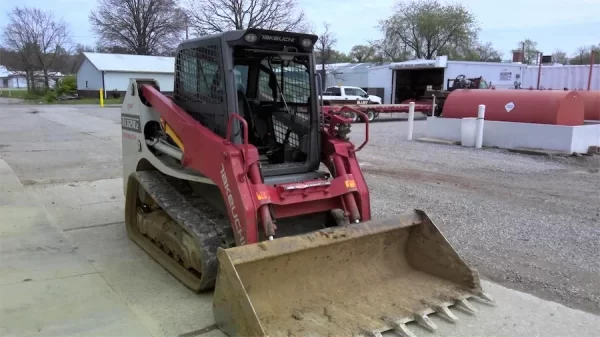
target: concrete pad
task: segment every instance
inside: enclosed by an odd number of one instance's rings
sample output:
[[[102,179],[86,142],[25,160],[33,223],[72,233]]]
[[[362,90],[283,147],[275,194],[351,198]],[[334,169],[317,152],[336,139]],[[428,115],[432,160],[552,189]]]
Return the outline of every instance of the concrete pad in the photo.
[[[22,185],[16,174],[12,170],[10,166],[4,160],[0,159],[0,191],[7,192],[13,190],[22,189]]]
[[[92,182],[85,182],[51,185],[33,185],[29,188],[44,207],[51,221],[59,226],[64,230],[70,230],[76,228],[87,227],[124,221],[124,199],[122,181],[121,177],[116,179],[100,180]]]
[[[74,134],[68,137],[72,140],[56,139],[50,139],[43,141],[18,140],[12,139],[9,145],[0,148],[0,153],[9,152],[30,152],[53,151],[60,150],[83,151],[91,151],[98,148],[97,141],[88,139],[92,137],[88,136]]]
[[[8,284],[20,282],[27,279],[39,280],[66,277],[97,272],[93,268],[77,251],[71,244],[59,228],[53,225],[47,220],[45,212],[39,208],[31,207],[1,206],[0,211],[0,271],[0,284]]]
[[[121,131],[120,127],[116,127],[114,121],[107,119],[84,114],[78,111],[80,109],[64,107],[59,110],[53,109],[47,109],[39,116],[45,119],[65,126],[69,128],[83,132],[105,140],[121,142]]]
[[[24,185],[59,183],[79,181],[91,181],[95,180],[120,177],[122,169],[122,165],[120,161],[120,151],[116,148],[108,148],[101,147],[84,151],[62,150],[58,150],[30,152],[24,157],[22,153],[16,152],[7,152],[3,153],[3,158],[9,163]]]
[[[25,282],[16,284],[0,286],[0,317],[0,335],[5,336],[110,336],[151,336],[136,319],[134,315],[98,274],[92,274],[67,278],[42,281]]]
[[[496,337],[533,336],[597,336],[600,329],[600,317],[592,314],[566,307],[557,303],[543,300],[531,295],[515,291],[487,281],[482,281],[483,288],[498,302],[495,307],[473,300],[469,302],[480,311],[473,316],[454,308],[450,309],[460,319],[455,323],[450,323],[436,315],[430,315],[431,319],[438,327],[439,335],[450,336],[492,336]],[[412,322],[408,327],[419,336],[426,336],[432,334]]]
[[[127,301],[130,308],[140,319],[145,327],[151,332],[154,337],[163,336],[176,336],[201,329],[214,324],[212,309],[212,292],[201,294],[196,294],[183,285],[151,258],[140,248],[127,237],[125,224],[89,228],[70,231],[66,233],[70,240],[79,246],[79,252],[87,257],[91,262],[96,270],[102,273],[103,277],[117,294]],[[211,336],[225,336],[217,331],[212,331]]]

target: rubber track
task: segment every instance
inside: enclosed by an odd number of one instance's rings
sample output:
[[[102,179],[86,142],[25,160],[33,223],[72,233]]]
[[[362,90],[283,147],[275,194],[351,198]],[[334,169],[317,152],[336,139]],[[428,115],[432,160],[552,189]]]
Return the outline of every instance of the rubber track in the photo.
[[[214,209],[200,198],[191,198],[188,193],[184,194],[183,187],[176,188],[177,182],[172,183],[161,173],[157,171],[138,171],[133,175],[143,188],[168,215],[194,237],[203,254],[202,261],[203,265],[202,288],[206,290],[213,288],[216,280],[218,265],[216,253],[218,248],[223,246],[223,242],[230,236],[225,233],[232,233],[227,219],[223,218],[222,214]]]

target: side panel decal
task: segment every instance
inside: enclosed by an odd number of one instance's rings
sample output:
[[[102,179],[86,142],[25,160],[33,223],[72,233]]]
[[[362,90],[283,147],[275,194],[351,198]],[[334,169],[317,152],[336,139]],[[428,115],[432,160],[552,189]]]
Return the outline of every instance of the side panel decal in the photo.
[[[136,132],[140,133],[142,132],[141,128],[140,117],[139,115],[121,114],[122,120],[122,129]]]

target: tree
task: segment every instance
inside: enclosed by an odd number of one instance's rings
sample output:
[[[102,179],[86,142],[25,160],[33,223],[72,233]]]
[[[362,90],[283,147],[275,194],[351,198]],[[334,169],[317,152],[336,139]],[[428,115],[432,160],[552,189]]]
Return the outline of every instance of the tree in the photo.
[[[537,64],[537,60],[539,59],[539,51],[537,46],[537,42],[527,38],[528,39],[519,42],[517,49],[523,51],[523,64]]]
[[[436,57],[439,50],[445,48],[471,45],[472,41],[476,41],[479,29],[476,25],[475,17],[461,5],[453,4],[442,5],[439,1],[414,0],[410,2],[400,2],[396,4],[394,14],[386,20],[380,21],[379,28],[384,34],[383,46],[394,45],[396,51],[405,47],[413,52],[415,57],[421,59],[432,59]]]
[[[349,54],[349,55],[353,61],[355,61],[359,63],[366,62],[370,62],[375,54],[376,50],[375,50],[374,46],[368,45],[355,45],[357,46],[353,46]]]
[[[559,63],[565,65],[563,64],[567,64],[569,61],[569,59],[566,53],[566,52],[563,51],[559,49],[556,49],[554,53],[552,55],[553,62]]]
[[[400,62],[405,61],[411,59],[414,55],[413,51],[400,41],[394,38],[387,37],[380,40],[370,41],[369,44],[373,49],[375,53],[372,58],[374,62],[378,63],[389,62]]]
[[[313,34],[318,35],[318,39],[314,47],[316,54],[316,62],[321,65],[321,74],[322,88],[325,88],[328,69],[326,68],[326,64],[328,64],[332,58],[334,54],[333,46],[337,43],[337,39],[334,34],[330,30],[330,24],[326,22],[323,23],[324,28],[323,32],[320,34],[313,32]]]
[[[353,62],[352,58],[347,54],[343,52],[341,52],[337,50],[332,49],[330,52],[330,56],[328,60],[327,61],[328,64],[333,63],[349,63]]]
[[[23,62],[21,55],[16,51],[8,49],[9,48],[0,47],[0,65],[5,66],[9,70],[23,70],[22,66]]]
[[[69,53],[64,49],[68,46],[70,38],[68,26],[62,19],[55,18],[52,12],[26,6],[24,7],[14,7],[12,11],[8,13],[8,24],[3,33],[3,41],[8,49],[19,54],[20,60],[18,68],[26,73],[28,89],[34,90],[38,81],[36,72],[42,72],[42,81],[46,89],[50,89],[50,79],[59,56]]]
[[[588,65],[591,60],[591,52],[594,51],[594,64],[600,64],[600,44],[597,46],[587,46],[579,47],[576,52],[570,60],[570,64],[583,65]]]
[[[304,32],[309,29],[306,19],[305,13],[301,10],[297,12],[297,0],[188,0],[189,4],[189,16],[190,24],[198,35],[204,35],[232,30],[238,30],[252,28],[260,28],[284,31],[297,31]]]
[[[461,46],[453,48],[447,47],[440,49],[440,53],[446,55],[451,59],[456,60],[483,62],[501,62],[503,54],[498,50],[494,48],[491,42],[485,42],[483,43],[478,43],[468,46]]]
[[[184,12],[177,5],[176,0],[99,0],[97,10],[91,12],[89,18],[93,29],[99,37],[99,44],[105,48],[115,48],[135,54],[144,55],[154,55],[168,53],[181,41],[183,32],[185,28],[185,21]]]

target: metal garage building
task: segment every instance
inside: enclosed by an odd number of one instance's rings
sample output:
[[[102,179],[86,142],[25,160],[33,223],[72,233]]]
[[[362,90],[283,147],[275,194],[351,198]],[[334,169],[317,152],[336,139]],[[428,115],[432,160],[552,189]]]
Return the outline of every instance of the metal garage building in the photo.
[[[489,83],[497,89],[510,89],[515,87],[515,81],[520,82],[522,88],[537,87],[539,66],[529,66],[516,62],[503,63],[458,61],[448,60],[447,56],[440,56],[432,60],[415,60],[391,63],[380,65],[373,63],[343,63],[326,65],[326,86],[344,85],[361,87],[369,92],[383,98],[383,104],[399,103],[411,97],[413,91],[425,88],[428,84],[441,89],[447,89],[449,83],[459,75],[464,75],[471,78],[481,76]],[[543,66],[540,78],[540,88],[549,88],[558,89],[567,88],[574,90],[587,88],[590,70],[590,66],[564,65],[552,65]],[[600,65],[593,65],[591,90],[600,90]],[[321,70],[320,64],[316,69]]]
[[[97,96],[100,89],[104,89],[105,97],[111,96],[115,90],[122,96],[127,89],[130,78],[151,78],[157,80],[159,83],[161,91],[168,93],[173,92],[175,59],[174,57],[116,54],[84,52],[84,58],[77,71],[77,88],[80,96]]]

